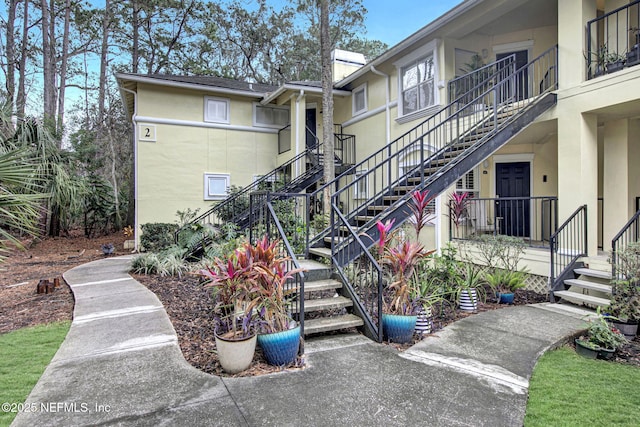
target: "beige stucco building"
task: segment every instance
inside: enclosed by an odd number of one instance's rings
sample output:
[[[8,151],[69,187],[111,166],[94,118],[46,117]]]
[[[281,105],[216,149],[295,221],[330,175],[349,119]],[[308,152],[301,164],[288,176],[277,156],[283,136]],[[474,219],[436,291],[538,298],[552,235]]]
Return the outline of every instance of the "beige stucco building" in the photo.
[[[426,240],[433,248],[473,233],[504,233],[523,237],[531,246],[526,259],[530,272],[545,278],[549,276],[549,238],[578,207],[585,206],[586,255],[595,263],[606,262],[597,256],[609,250],[611,240],[638,209],[640,193],[640,170],[634,166],[640,158],[640,68],[637,55],[640,42],[637,1],[585,0],[467,0],[368,63],[359,55],[338,51],[334,55],[334,134],[353,136],[355,151],[347,163],[356,166],[337,188],[354,185],[340,196],[348,211],[363,207],[350,199],[366,199],[385,185],[375,178],[374,167],[361,162],[388,146],[389,167],[384,173],[399,186],[406,184],[401,178],[412,171],[418,158],[424,160],[439,149],[435,142],[421,144],[422,157],[417,157],[414,149],[397,152],[420,138],[431,141],[437,123],[446,123],[448,115],[461,110],[453,79],[474,70],[476,78],[497,73],[476,92],[493,101],[473,101],[478,107],[455,124],[440,126],[459,139],[484,119],[481,114],[508,97],[525,107],[537,96],[553,95],[553,103],[519,118],[519,126],[489,150],[473,152],[438,188],[438,206]],[[247,186],[275,168],[300,155],[323,139],[320,82],[290,82],[279,87],[208,77],[151,76],[124,74],[116,75],[135,131],[135,150],[137,231],[146,222],[174,222],[176,211],[187,208],[207,210],[214,201],[224,199],[229,186]],[[460,227],[451,226],[448,213],[449,193],[466,190],[476,199]],[[311,166],[303,157],[289,166],[286,173],[293,179]],[[623,69],[614,72],[610,62],[616,52],[627,60]],[[506,69],[512,70],[510,83],[498,83]],[[606,45],[609,57],[596,56]],[[478,74],[479,65],[487,65],[486,74]]]

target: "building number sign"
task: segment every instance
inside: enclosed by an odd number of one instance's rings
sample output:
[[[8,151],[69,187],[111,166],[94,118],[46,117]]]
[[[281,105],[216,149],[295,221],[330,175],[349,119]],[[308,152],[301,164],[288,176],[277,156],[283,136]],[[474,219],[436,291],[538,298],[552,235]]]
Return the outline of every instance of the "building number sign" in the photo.
[[[155,125],[145,124],[138,124],[138,140],[141,141],[156,142],[156,129]]]

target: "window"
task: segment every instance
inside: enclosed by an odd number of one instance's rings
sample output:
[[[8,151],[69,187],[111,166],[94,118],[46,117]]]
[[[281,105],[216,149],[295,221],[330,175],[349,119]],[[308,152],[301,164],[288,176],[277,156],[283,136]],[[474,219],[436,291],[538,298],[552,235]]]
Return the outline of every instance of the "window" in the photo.
[[[428,109],[437,105],[439,101],[439,91],[437,85],[438,67],[436,54],[438,41],[434,40],[394,63],[398,70],[398,102],[399,118],[405,116],[412,115],[408,120],[415,118],[414,114],[421,112],[428,113]]]
[[[456,191],[459,192],[465,192],[465,191],[469,193],[469,197],[473,198],[477,198],[479,195],[479,190],[477,180],[477,173],[476,169],[473,169],[467,173],[456,182]]]
[[[230,100],[225,98],[209,97],[205,97],[204,120],[206,122],[210,122],[223,123],[230,124],[229,114],[230,104]]]
[[[367,87],[366,83],[356,88],[352,92],[352,115],[355,116],[363,113],[367,111]]]
[[[222,174],[204,173],[204,200],[222,200],[226,198],[228,194],[228,190],[230,181],[230,174]]]
[[[367,174],[368,170],[364,169],[363,170],[359,170],[355,172],[354,177],[354,181],[356,181],[356,184],[354,188],[354,199],[366,199],[368,191],[368,178]]]
[[[277,128],[279,129],[285,127],[289,122],[290,116],[288,107],[284,106],[262,105],[256,103],[254,106],[254,126],[269,127]]]
[[[435,104],[434,95],[434,65],[433,56],[431,55],[419,59],[412,64],[401,68],[402,77],[402,108],[403,114],[409,114],[426,108]]]

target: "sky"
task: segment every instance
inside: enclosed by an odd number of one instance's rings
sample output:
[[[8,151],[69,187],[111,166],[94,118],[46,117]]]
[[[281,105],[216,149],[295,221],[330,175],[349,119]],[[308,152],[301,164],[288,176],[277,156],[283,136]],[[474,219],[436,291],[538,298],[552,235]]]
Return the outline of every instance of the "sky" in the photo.
[[[461,0],[362,0],[367,11],[365,26],[367,30],[366,38],[379,40],[387,43],[390,47],[398,43],[463,1]]]

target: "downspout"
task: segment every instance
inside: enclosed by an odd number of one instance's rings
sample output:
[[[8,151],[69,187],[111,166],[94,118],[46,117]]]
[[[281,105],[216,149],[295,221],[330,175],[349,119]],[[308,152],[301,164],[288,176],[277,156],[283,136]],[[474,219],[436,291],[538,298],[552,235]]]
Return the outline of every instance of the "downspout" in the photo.
[[[385,78],[385,103],[386,125],[386,142],[387,144],[391,141],[390,130],[390,76],[389,75],[379,71],[372,65],[370,67],[371,72]]]
[[[138,201],[138,151],[137,124],[136,120],[137,116],[137,109],[138,105],[137,100],[137,92],[123,87],[122,90],[132,94],[134,98],[134,111],[132,115],[133,134],[134,154],[134,225],[134,252],[138,252],[138,208],[139,210]]]
[[[299,121],[299,105],[300,101],[305,94],[305,90],[300,90],[300,92],[295,102],[296,102],[295,114],[296,118],[296,124],[295,145],[296,149],[294,158],[300,154],[300,149],[299,145],[300,145]],[[295,165],[296,173],[296,177],[300,177],[300,166],[298,160]],[[306,133],[306,127],[305,131]],[[305,125],[306,126],[306,122]]]

